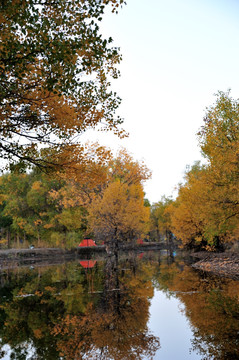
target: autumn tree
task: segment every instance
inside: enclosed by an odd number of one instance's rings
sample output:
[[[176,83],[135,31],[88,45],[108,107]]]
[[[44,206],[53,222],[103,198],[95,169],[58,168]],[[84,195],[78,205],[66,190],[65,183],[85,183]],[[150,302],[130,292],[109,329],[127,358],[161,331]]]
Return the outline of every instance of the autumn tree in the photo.
[[[15,240],[17,240],[18,244],[20,239],[25,240],[30,236],[32,241],[36,238],[40,240],[44,227],[45,221],[43,220],[47,212],[49,213],[53,210],[47,200],[47,194],[49,190],[48,185],[50,188],[50,182],[44,181],[45,179],[39,174],[12,174],[4,174],[0,179],[0,195],[3,199],[2,204],[2,216],[13,219],[12,220],[9,228],[6,223],[2,223],[2,227],[5,227],[8,235],[10,237],[9,230],[11,232]],[[8,245],[10,245],[10,238],[8,239]]]
[[[239,152],[239,101],[230,97],[230,92],[224,93],[219,91],[215,104],[208,109],[204,121],[204,125],[199,133],[199,138],[202,152],[208,162],[208,167],[207,182],[211,188],[210,195],[210,201],[214,208],[220,209],[217,215],[217,222],[218,236],[229,240],[237,238],[239,230]]]
[[[194,248],[212,250],[219,249],[222,244],[226,241],[227,233],[222,221],[223,217],[223,209],[216,204],[215,197],[217,193],[215,187],[209,182],[210,171],[209,167],[196,162],[185,175],[185,183],[179,186],[179,189],[177,199],[168,207],[167,211],[171,217],[171,224],[172,230],[178,239],[182,240],[182,245],[190,249]]]
[[[239,226],[239,204],[238,200],[239,196],[239,175],[239,140],[238,136],[239,124],[239,102],[231,98],[228,93],[219,92],[215,104],[207,109],[204,124],[199,133],[199,140],[203,155],[206,159],[206,163],[203,166],[196,162],[185,175],[185,182],[179,186],[179,192],[175,203],[170,206],[169,211],[171,215],[173,231],[178,238],[182,240],[183,245],[191,248],[196,247],[204,248],[213,250],[221,248],[227,242],[236,240],[238,236]]]
[[[0,177],[0,219],[2,243],[3,247],[14,243],[11,240],[15,239],[14,246],[19,245],[19,239],[23,240],[23,246],[27,245],[25,240],[40,244],[47,246],[61,246],[69,248],[75,246],[80,242],[87,227],[87,207],[97,193],[108,183],[107,170],[108,162],[112,160],[112,155],[109,150],[94,144],[87,146],[88,156],[73,167],[67,168],[67,171],[54,172],[46,174],[37,167],[33,168],[31,172],[27,173],[22,163],[17,163],[11,166],[12,173],[7,173]],[[73,154],[69,154],[72,160]]]
[[[139,237],[147,231],[147,224],[149,220],[149,208],[144,206],[144,194],[140,185],[134,185],[123,184],[119,181],[116,181],[109,184],[109,185],[104,191],[102,197],[97,197],[92,203],[88,210],[89,212],[89,220],[90,226],[96,235],[118,249],[119,241],[125,241],[129,239],[133,239]]]
[[[190,170],[185,175],[185,183],[179,186],[179,189],[177,199],[168,206],[167,211],[171,219],[171,229],[177,238],[182,241],[182,245],[187,248],[202,247],[206,245],[206,241],[203,236],[205,228],[205,215],[208,204],[208,192],[203,181],[204,167],[199,164],[201,163],[195,163]]]
[[[145,181],[151,177],[151,173],[143,161],[140,162],[136,160],[134,160],[132,156],[128,153],[126,149],[122,148],[117,153],[116,157],[111,157],[108,163],[108,173],[109,183],[118,179],[121,183],[125,183],[129,185],[136,184],[140,184],[142,185]]]
[[[0,197],[2,198],[0,207],[1,211],[0,216],[0,223],[2,230],[3,241],[7,242],[10,247],[10,240],[16,239],[15,246],[19,244],[19,240],[23,241],[23,246],[27,245],[26,241],[40,245],[40,243],[44,245],[70,247],[75,246],[82,239],[82,232],[85,227],[84,220],[83,221],[85,209],[75,201],[69,201],[68,194],[70,185],[64,181],[59,179],[54,179],[40,172],[36,169],[28,174],[19,174],[13,173],[3,175],[0,179]]]
[[[155,203],[151,206],[150,219],[150,228],[152,235],[156,237],[157,241],[161,237],[165,237],[168,243],[172,238],[171,225],[171,220],[170,215],[167,211],[168,206],[173,202],[173,200],[164,196],[163,196],[159,202]]]
[[[116,66],[120,60],[119,49],[112,46],[112,38],[104,39],[100,33],[99,23],[102,19],[106,6],[112,6],[112,11],[116,12],[117,8],[123,4],[124,0],[102,0],[98,1],[90,0],[85,1],[77,0],[70,1],[65,0],[47,1],[43,0],[17,1],[1,1],[0,8],[0,151],[2,157],[14,162],[17,158],[24,162],[36,164],[41,167],[57,164],[61,165],[69,162],[68,156],[69,150],[78,154],[78,161],[81,160],[82,146],[77,146],[78,136],[90,128],[99,128],[100,124],[102,130],[111,130],[122,136],[119,126],[123,121],[114,114],[121,100],[109,88],[109,77],[117,78],[119,74]],[[38,144],[48,149],[39,153]]]

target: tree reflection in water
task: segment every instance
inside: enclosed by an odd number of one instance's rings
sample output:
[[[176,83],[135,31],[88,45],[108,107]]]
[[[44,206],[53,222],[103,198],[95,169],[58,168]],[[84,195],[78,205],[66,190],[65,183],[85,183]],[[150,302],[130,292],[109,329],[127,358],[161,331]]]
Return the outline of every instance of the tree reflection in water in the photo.
[[[203,360],[234,360],[239,359],[239,282],[232,280],[200,273],[187,266],[181,260],[170,264],[166,262],[161,264],[160,273],[157,277],[158,287],[173,296],[176,296],[185,306],[184,312],[190,322],[194,337],[192,341],[192,351],[196,352],[201,356]]]
[[[103,292],[96,306],[90,301],[83,316],[79,314],[72,316],[68,315],[57,324],[54,329],[54,333],[56,336],[60,334],[61,338],[58,342],[58,348],[63,356],[67,359],[111,359],[120,360],[141,359],[145,357],[152,359],[156,351],[159,347],[159,339],[148,332],[147,324],[149,316],[149,296],[153,296],[153,290],[152,283],[133,275],[130,271],[120,269],[117,255],[112,255],[106,260],[104,271],[105,276]]]
[[[239,309],[238,298],[239,293],[238,291],[237,296],[230,296],[228,292],[230,288],[235,286],[239,292],[238,284],[231,282],[227,288],[227,292],[223,291],[223,286],[219,289],[210,292],[207,297],[204,297],[203,301],[206,302],[206,306],[199,302],[197,311],[201,311],[201,315],[195,324],[199,328],[195,328],[194,332],[193,349],[198,351],[202,358],[206,360],[212,359],[223,360],[234,360],[239,359]]]
[[[81,359],[110,360],[153,359],[156,352],[160,347],[159,339],[151,334],[147,326],[149,315],[150,300],[153,296],[154,287],[170,296],[177,297],[184,305],[184,314],[190,321],[192,332],[192,350],[200,354],[201,359],[222,360],[239,360],[239,282],[206,275],[194,270],[179,258],[169,257],[163,258],[156,254],[147,253],[143,258],[134,254],[118,258],[117,254],[108,256],[106,261],[96,261],[86,260],[64,264],[56,267],[37,268],[30,270],[19,269],[15,271],[6,271],[0,277],[0,358],[4,357],[4,344],[11,346],[11,360],[25,360],[29,354],[36,360],[68,360]]]

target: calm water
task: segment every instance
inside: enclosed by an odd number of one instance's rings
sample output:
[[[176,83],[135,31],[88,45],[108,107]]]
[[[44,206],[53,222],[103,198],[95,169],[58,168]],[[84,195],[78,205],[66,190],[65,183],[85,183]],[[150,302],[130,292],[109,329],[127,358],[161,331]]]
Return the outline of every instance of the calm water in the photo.
[[[138,360],[143,359],[178,360],[197,359],[234,360],[239,359],[239,282],[204,275],[194,270],[179,257],[169,258],[159,253],[132,254],[109,258],[81,259],[59,265],[20,267],[14,270],[4,270],[0,275],[0,359],[27,359],[48,360],[67,359]]]

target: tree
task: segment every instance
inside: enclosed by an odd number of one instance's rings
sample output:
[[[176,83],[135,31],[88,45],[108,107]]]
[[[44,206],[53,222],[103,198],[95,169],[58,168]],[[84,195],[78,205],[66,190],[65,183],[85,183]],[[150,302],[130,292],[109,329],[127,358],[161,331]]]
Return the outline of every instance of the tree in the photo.
[[[116,181],[109,184],[109,185],[103,192],[102,197],[96,198],[88,209],[89,213],[89,222],[90,226],[96,235],[107,242],[118,247],[118,242],[139,237],[147,231],[147,224],[149,220],[149,208],[144,206],[144,194],[140,185],[134,185],[123,184],[119,181]]]
[[[219,92],[215,104],[208,109],[204,121],[204,125],[198,135],[202,152],[207,161],[205,165],[200,165],[197,161],[186,174],[184,184],[179,186],[179,191],[178,196],[174,204],[168,208],[171,214],[173,230],[176,236],[181,239],[184,246],[191,247],[199,247],[213,250],[222,248],[227,241],[234,241],[238,238],[239,226],[239,139],[239,104],[238,100],[233,100],[228,93]]]
[[[121,137],[122,133],[119,127],[123,120],[115,116],[115,112],[121,100],[109,88],[109,76],[117,78],[119,73],[116,67],[120,60],[119,49],[111,46],[112,39],[103,39],[99,30],[99,24],[101,20],[106,6],[111,4],[114,13],[125,0],[86,0],[65,0],[47,1],[43,0],[15,1],[6,0],[1,2],[0,7],[0,140],[0,151],[3,158],[13,161],[19,159],[23,162],[32,163],[41,167],[61,165],[67,163],[66,156],[70,150],[77,153],[82,152],[82,147],[76,145],[76,138],[89,128],[95,128],[101,124],[103,130],[112,130]],[[49,149],[39,154],[38,145]]]
[[[190,248],[207,245],[203,237],[205,226],[205,217],[208,213],[207,211],[208,201],[207,203],[208,193],[203,180],[204,168],[199,163],[195,163],[185,176],[185,184],[180,186],[177,198],[175,202],[171,203],[167,210],[171,218],[171,228],[176,237],[182,241],[182,246]]]
[[[109,182],[113,181],[118,180],[122,183],[126,183],[129,185],[136,184],[140,184],[142,185],[145,181],[151,177],[151,172],[143,162],[135,161],[132,157],[127,151],[126,149],[122,148],[118,153],[115,158],[112,157],[108,164],[108,172]]]
[[[143,162],[134,161],[132,157],[125,149],[121,149],[115,159],[111,158],[105,167],[106,181],[98,187],[87,209],[89,213],[88,222],[89,220],[89,226],[93,231],[96,237],[107,242],[112,246],[117,248],[120,241],[132,240],[148,232],[148,227],[150,208],[144,205],[144,200],[143,183],[152,175]]]
[[[167,211],[168,206],[174,201],[170,198],[166,198],[164,195],[159,202],[153,204],[151,208],[150,218],[151,222],[151,230],[152,232],[156,232],[156,238],[159,239],[161,235],[165,236],[167,241],[167,242],[172,239],[171,226],[171,222],[170,215]]]
[[[238,234],[239,228],[239,163],[239,101],[230,97],[230,92],[224,93],[219,91],[215,104],[207,110],[206,116],[204,120],[204,125],[199,133],[199,138],[202,152],[208,162],[207,182],[211,188],[210,195],[210,201],[214,208],[220,209],[217,215],[217,227],[220,231],[219,236],[224,233],[229,240],[230,237],[235,239]]]
[[[0,209],[0,226],[4,228],[8,243],[10,246],[10,230],[16,239],[20,239],[29,240],[32,244],[37,240],[38,247],[42,241],[45,245],[62,246],[69,248],[78,244],[86,227],[86,210],[81,203],[81,199],[77,198],[75,188],[71,191],[71,186],[72,182],[68,181],[68,183],[62,180],[53,178],[35,169],[35,170],[28,174],[6,174],[0,177],[0,196],[1,200]]]
[[[5,238],[1,239],[1,244],[7,243],[8,249],[10,246],[10,227],[12,224],[12,217],[4,214],[4,210],[6,205],[6,203],[4,200],[0,205],[0,224],[1,234],[3,237],[3,233],[6,237],[6,240]]]

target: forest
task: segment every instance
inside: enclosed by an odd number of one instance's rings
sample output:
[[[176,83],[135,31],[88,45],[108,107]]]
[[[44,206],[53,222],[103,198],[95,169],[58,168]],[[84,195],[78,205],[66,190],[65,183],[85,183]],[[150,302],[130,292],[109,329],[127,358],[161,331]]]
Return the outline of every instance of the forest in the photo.
[[[12,171],[1,176],[0,183],[1,212],[0,217],[2,244],[10,246],[11,241],[18,245],[25,240],[38,244],[42,243],[49,246],[61,246],[69,248],[77,245],[83,237],[93,237],[100,243],[116,238],[122,241],[132,241],[142,237],[155,241],[176,241],[182,247],[189,249],[217,250],[238,241],[239,225],[238,177],[239,171],[239,144],[238,140],[239,128],[239,102],[231,98],[229,93],[219,93],[215,104],[207,110],[203,125],[198,134],[199,143],[205,159],[205,163],[195,162],[185,174],[184,182],[179,184],[177,199],[163,197],[159,202],[151,204],[144,198],[143,183],[152,176],[145,164],[134,160],[125,149],[120,150],[115,158],[108,149],[101,148],[98,162],[95,155],[93,160],[75,170],[62,171],[46,174],[37,167],[28,172],[18,164],[12,167]]]
[[[4,247],[21,246],[25,247],[30,244],[38,246],[55,246],[70,248],[77,246],[83,238],[93,236],[97,243],[110,242],[113,237],[121,241],[134,240],[148,233],[150,211],[149,206],[145,206],[143,187],[143,182],[151,175],[145,164],[134,161],[125,150],[121,150],[116,158],[107,154],[108,158],[107,165],[98,164],[94,161],[78,174],[79,177],[69,178],[69,173],[45,174],[37,168],[28,173],[19,170],[4,174],[0,179],[0,188],[1,206],[0,210],[1,242]]]

